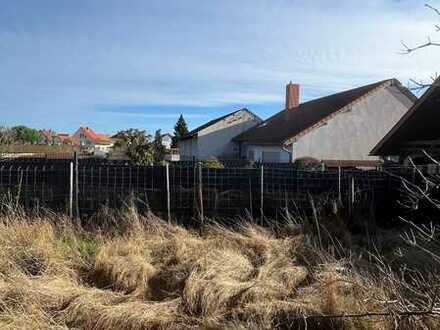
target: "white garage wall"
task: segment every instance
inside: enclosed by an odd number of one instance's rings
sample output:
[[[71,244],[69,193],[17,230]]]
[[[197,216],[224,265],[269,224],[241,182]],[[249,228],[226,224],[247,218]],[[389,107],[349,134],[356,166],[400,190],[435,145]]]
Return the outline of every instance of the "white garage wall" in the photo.
[[[261,120],[249,112],[244,110],[236,113],[200,131],[198,134],[197,142],[198,152],[197,158],[201,160],[208,159],[214,157],[224,159],[238,159],[238,145],[232,142],[231,140],[238,135],[259,123]]]
[[[394,86],[385,88],[381,89],[355,104],[350,111],[339,114],[332,118],[324,125],[311,131],[297,140],[293,145],[293,158],[312,157],[318,159],[361,160],[374,160],[379,157],[368,156],[370,151],[406,112],[413,103],[409,98],[402,94],[400,90]]]

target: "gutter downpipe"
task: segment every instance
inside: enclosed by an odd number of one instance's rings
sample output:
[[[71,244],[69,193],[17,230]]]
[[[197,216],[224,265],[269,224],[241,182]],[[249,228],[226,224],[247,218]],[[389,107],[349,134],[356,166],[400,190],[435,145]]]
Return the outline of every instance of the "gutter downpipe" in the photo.
[[[281,146],[282,150],[283,150],[289,154],[289,162],[292,163],[293,161],[293,151],[292,151],[288,149],[287,148],[285,142],[283,142],[283,144]],[[293,144],[292,142],[292,146],[293,148]]]

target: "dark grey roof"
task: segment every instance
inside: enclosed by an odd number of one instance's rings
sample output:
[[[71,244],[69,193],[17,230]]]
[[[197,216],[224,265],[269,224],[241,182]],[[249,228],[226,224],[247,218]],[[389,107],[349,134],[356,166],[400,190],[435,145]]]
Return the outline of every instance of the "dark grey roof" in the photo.
[[[401,154],[403,148],[405,148],[404,144],[414,141],[430,141],[440,139],[440,78],[438,78],[421,97],[405,114],[375,147],[370,154],[381,156],[397,155]]]
[[[259,117],[250,111],[246,108],[242,108],[242,109],[237,110],[220,117],[212,120],[194,129],[180,139],[184,140],[192,138],[196,136],[197,136],[198,132],[217,123],[218,122],[241,111],[245,111],[251,114],[257,118],[260,119]]]
[[[239,142],[245,142],[255,144],[282,144],[287,140],[294,137],[317,123],[363,96],[386,83],[392,83],[398,87],[410,98],[414,98],[414,95],[405,88],[395,79],[390,79],[331,95],[300,104],[297,108],[282,111],[276,114],[262,123],[237,136],[233,140]]]

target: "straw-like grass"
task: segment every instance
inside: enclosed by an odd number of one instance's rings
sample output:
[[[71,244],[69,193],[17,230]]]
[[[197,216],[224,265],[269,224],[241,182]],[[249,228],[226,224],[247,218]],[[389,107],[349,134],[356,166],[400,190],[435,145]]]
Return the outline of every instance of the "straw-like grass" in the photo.
[[[286,329],[297,328],[320,329],[324,328],[345,329],[393,329],[396,325],[408,328],[419,326],[431,327],[440,325],[436,315],[400,316],[404,294],[412,295],[410,283],[400,283],[391,273],[379,275],[360,271],[347,259],[338,259],[315,247],[310,237],[298,230],[277,228],[274,232],[248,223],[232,230],[213,224],[195,231],[175,225],[169,225],[152,216],[142,217],[132,210],[120,216],[121,223],[115,228],[88,232],[62,217],[51,214],[37,217],[28,217],[22,214],[4,214],[0,220],[0,327],[7,329],[206,329]],[[385,314],[374,316],[355,316],[369,313]]]

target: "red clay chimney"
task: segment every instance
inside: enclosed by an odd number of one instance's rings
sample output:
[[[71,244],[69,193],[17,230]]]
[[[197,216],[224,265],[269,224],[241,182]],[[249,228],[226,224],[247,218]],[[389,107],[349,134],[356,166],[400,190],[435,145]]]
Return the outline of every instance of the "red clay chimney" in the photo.
[[[290,109],[298,107],[299,103],[300,93],[300,86],[297,84],[293,84],[291,81],[286,87],[286,109]]]

